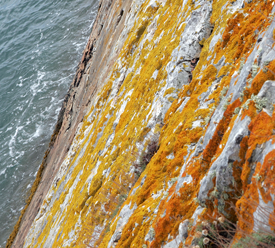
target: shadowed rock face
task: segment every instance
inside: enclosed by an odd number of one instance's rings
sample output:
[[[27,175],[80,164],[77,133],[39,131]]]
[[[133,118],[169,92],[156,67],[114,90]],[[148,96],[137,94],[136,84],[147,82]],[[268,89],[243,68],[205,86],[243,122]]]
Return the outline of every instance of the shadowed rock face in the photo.
[[[221,216],[226,217],[245,232],[266,228],[272,221],[270,215],[264,217],[260,215],[261,209],[267,206],[274,211],[275,130],[274,107],[275,53],[273,49],[275,24],[273,2],[269,0],[265,1],[187,0],[153,0],[113,1],[103,0],[99,5],[99,12],[90,38],[62,107],[59,118],[44,164],[43,176],[24,217],[13,247],[150,247],[179,247],[196,244],[195,233],[201,220],[211,221]]]

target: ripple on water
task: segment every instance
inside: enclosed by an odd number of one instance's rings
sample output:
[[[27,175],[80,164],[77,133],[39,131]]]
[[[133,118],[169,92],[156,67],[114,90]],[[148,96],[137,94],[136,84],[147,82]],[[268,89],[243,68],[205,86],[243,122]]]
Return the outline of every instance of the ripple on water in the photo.
[[[64,96],[73,77],[83,49],[89,36],[98,6],[97,1],[83,1],[77,0],[73,1],[65,0],[61,1],[23,0],[3,0],[0,4],[0,98],[0,205],[0,247],[4,245],[24,205],[26,193],[30,188],[49,142]]]

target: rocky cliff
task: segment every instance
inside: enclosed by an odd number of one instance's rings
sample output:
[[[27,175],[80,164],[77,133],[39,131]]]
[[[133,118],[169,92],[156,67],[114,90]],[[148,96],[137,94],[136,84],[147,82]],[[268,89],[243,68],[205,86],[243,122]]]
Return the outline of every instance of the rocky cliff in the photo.
[[[274,207],[275,159],[275,52],[275,9],[273,0],[112,0],[102,0],[99,4],[99,11],[93,30],[74,79],[64,102],[53,137],[38,175],[28,207],[21,219],[21,224],[12,247],[172,247],[217,247],[218,243],[208,232],[227,229],[227,234],[218,233],[227,246],[231,246],[241,238],[259,230],[272,234],[275,227]]]

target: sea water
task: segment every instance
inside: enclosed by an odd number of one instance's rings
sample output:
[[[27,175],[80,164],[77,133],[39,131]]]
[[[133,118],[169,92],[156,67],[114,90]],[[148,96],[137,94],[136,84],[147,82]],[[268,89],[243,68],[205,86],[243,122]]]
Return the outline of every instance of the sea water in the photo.
[[[92,28],[98,7],[98,0],[0,0],[0,247],[4,247],[7,239],[19,217],[20,211],[24,208],[25,202],[48,144],[55,125],[62,102],[76,71],[77,66]]]

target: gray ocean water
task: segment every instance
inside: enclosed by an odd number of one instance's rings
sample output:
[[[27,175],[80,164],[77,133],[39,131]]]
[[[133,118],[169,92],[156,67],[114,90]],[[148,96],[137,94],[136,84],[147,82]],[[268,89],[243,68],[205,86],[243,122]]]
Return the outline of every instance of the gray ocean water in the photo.
[[[0,0],[0,247],[4,247],[7,239],[19,217],[21,211],[24,207],[26,198],[48,145],[62,102],[72,80],[82,53],[91,31],[98,7],[98,0]]]

